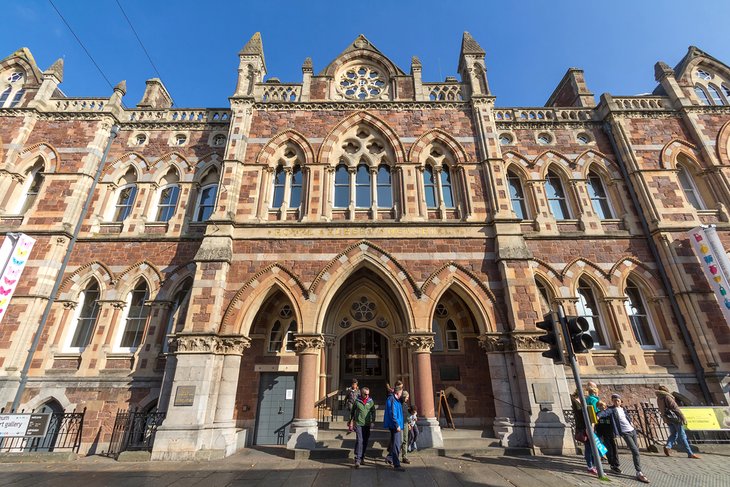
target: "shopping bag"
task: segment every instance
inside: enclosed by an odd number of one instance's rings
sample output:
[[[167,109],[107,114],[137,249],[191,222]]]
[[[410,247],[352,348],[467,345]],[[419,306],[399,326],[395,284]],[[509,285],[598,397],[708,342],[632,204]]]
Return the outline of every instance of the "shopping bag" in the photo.
[[[601,441],[598,437],[594,431],[593,436],[594,440],[596,444],[597,449],[601,457],[605,456],[607,453],[607,449],[606,447]]]

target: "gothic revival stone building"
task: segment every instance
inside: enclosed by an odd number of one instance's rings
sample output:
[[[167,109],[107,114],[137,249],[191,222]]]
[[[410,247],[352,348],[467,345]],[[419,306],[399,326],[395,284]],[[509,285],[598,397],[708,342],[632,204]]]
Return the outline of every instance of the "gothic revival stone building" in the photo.
[[[104,449],[118,408],[159,408],[169,413],[155,441],[154,459],[228,455],[246,443],[287,443],[290,448],[316,446],[320,416],[336,403],[330,400],[353,376],[370,385],[377,401],[383,402],[385,382],[402,378],[421,412],[425,443],[437,446],[443,441],[434,406],[434,393],[445,390],[457,425],[482,428],[508,445],[530,445],[541,451],[559,451],[571,444],[561,412],[568,404],[570,370],[543,358],[535,324],[553,303],[589,319],[596,348],[579,358],[583,375],[636,401],[652,398],[651,388],[664,383],[695,402],[726,402],[730,355],[728,326],[689,246],[686,231],[700,224],[715,224],[729,247],[730,155],[730,68],[693,46],[674,69],[661,62],[654,67],[658,86],[651,95],[594,97],[579,69],[569,69],[543,108],[496,107],[481,46],[465,32],[458,58],[458,77],[439,82],[422,81],[420,61],[415,56],[407,73],[361,35],[321,71],[305,59],[301,81],[287,84],[267,75],[261,37],[256,33],[240,52],[237,87],[226,108],[174,108],[162,81],[152,78],[136,108],[124,107],[125,84],[120,83],[109,98],[69,98],[60,91],[62,60],[41,72],[26,48],[0,62],[0,231],[26,233],[37,240],[21,282],[0,325],[0,403],[11,404],[23,377],[29,349],[114,124],[120,125],[48,319],[30,359],[20,407],[87,408],[84,451]]]

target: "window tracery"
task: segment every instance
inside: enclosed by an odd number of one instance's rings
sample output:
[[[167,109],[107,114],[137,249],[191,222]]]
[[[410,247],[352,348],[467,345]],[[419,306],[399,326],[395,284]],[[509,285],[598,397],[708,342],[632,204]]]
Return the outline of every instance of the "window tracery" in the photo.
[[[25,91],[24,86],[25,77],[23,73],[15,71],[9,74],[5,79],[7,84],[0,94],[0,108],[13,108],[19,104]]]
[[[346,99],[360,101],[378,99],[382,99],[386,93],[387,89],[387,81],[380,69],[364,64],[349,67],[343,70],[339,77],[337,85],[339,91]]]
[[[694,87],[694,91],[701,104],[709,106],[713,105],[717,106],[721,106],[730,104],[730,94],[725,83],[718,74],[705,69],[698,68],[695,72],[695,76],[696,82]]]

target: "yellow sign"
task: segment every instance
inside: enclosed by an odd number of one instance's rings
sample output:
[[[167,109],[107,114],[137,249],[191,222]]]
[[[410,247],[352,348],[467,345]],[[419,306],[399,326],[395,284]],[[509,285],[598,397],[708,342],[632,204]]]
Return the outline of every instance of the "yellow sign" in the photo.
[[[730,429],[730,408],[724,407],[683,407],[681,410],[687,421],[687,430],[717,430]]]

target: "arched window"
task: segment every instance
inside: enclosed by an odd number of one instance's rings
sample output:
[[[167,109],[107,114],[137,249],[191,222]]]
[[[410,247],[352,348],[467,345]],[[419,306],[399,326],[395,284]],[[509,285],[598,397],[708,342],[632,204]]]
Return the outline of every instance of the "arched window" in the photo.
[[[292,179],[290,189],[290,193],[289,208],[295,209],[300,207],[301,203],[303,182],[303,174],[300,166],[296,165],[293,169],[292,174]]]
[[[564,220],[570,218],[569,208],[560,177],[552,171],[549,171],[545,183],[545,188],[549,206],[552,213],[556,220]]]
[[[454,202],[451,179],[450,171],[448,166],[443,165],[441,170],[440,179],[444,205],[447,208],[455,208]]]
[[[382,164],[378,167],[377,178],[377,203],[379,208],[392,208],[393,204],[393,194],[392,189],[391,174],[389,166]]]
[[[538,290],[539,294],[540,306],[542,315],[548,314],[552,311],[551,306],[552,300],[553,302],[552,296],[547,287],[540,279],[535,279],[536,286]]]
[[[44,181],[44,165],[40,159],[26,174],[23,186],[20,200],[17,207],[17,214],[24,214],[32,207],[36,200]]]
[[[434,177],[433,170],[432,166],[426,164],[424,171],[424,185],[425,199],[427,207],[431,209],[438,207],[436,195],[436,181]]]
[[[606,191],[601,178],[599,175],[592,171],[589,174],[587,182],[587,188],[594,212],[601,219],[609,219],[613,217]]]
[[[458,336],[458,332],[453,320],[449,319],[446,326],[446,349],[449,351],[457,351],[460,349]]]
[[[0,95],[0,107],[5,107],[5,105],[9,97],[12,90],[12,86],[7,86]]]
[[[703,105],[711,105],[711,104],[706,92],[705,92],[704,88],[699,85],[695,85],[695,93]]]
[[[170,170],[165,176],[160,183],[161,187],[158,190],[159,195],[157,205],[155,220],[163,222],[169,221],[175,215],[180,192],[180,187],[178,183],[178,178],[177,174],[174,170]]]
[[[350,198],[349,175],[347,167],[341,164],[337,166],[335,173],[334,190],[334,206],[338,208],[346,208],[349,206]]]
[[[113,217],[113,221],[118,222],[122,222],[131,215],[137,192],[136,179],[136,174],[134,169],[130,168],[122,179],[120,180],[116,195],[116,200]]]
[[[74,320],[74,327],[69,335],[69,340],[66,348],[82,351],[91,341],[93,331],[98,317],[99,309],[98,301],[100,296],[100,292],[98,282],[93,278],[88,284],[85,290],[80,294],[77,306],[77,314]]]
[[[364,164],[360,164],[357,168],[355,180],[355,185],[356,207],[361,208],[369,208],[371,205],[371,179],[369,167]]]
[[[170,312],[168,316],[167,325],[165,329],[165,335],[163,338],[163,344],[162,349],[163,353],[168,353],[168,343],[167,336],[175,333],[179,331],[183,328],[186,317],[193,281],[192,277],[188,277],[183,282],[175,293],[173,298]]]
[[[577,291],[578,301],[576,305],[578,315],[583,317],[589,322],[589,328],[588,332],[593,339],[595,348],[602,348],[608,345],[599,313],[599,308],[595,298],[594,292],[590,284],[583,279],[580,279]]]
[[[216,170],[210,170],[201,183],[201,187],[197,203],[193,220],[199,222],[208,220],[215,210],[215,204],[217,195],[218,183],[218,174]]]
[[[678,179],[687,200],[695,209],[700,210],[704,209],[705,207],[699,192],[689,171],[684,165],[677,165],[677,171]]]
[[[725,104],[722,96],[719,91],[717,87],[712,84],[708,84],[708,88],[713,104],[720,106]]]
[[[524,220],[527,216],[527,212],[524,194],[523,192],[521,179],[513,171],[508,171],[507,178],[510,194],[511,206],[517,217]]]
[[[281,322],[276,320],[272,327],[269,335],[269,339],[268,352],[273,353],[279,352],[281,348],[283,336],[282,338]]]
[[[282,165],[279,165],[276,170],[273,181],[273,194],[271,207],[275,209],[281,208],[284,199],[286,174]]]
[[[432,350],[434,352],[444,352],[444,347],[441,327],[435,317],[432,322],[432,331],[434,334],[434,346]]]
[[[22,72],[12,72],[6,79],[7,84],[0,95],[0,108],[12,108],[18,105],[22,99],[25,89],[23,88],[25,77]]]
[[[639,287],[629,279],[625,291],[626,298],[625,305],[626,311],[635,337],[638,343],[644,348],[658,348],[659,342],[656,331],[647,312],[647,307]]]
[[[291,321],[287,330],[285,338],[285,350],[288,352],[296,352],[295,343],[295,337],[297,330],[297,325],[296,321]]]
[[[149,312],[149,307],[145,304],[149,298],[149,293],[147,285],[144,280],[140,280],[136,287],[128,294],[124,314],[124,327],[119,342],[119,347],[133,352],[141,344],[145,329]]]

